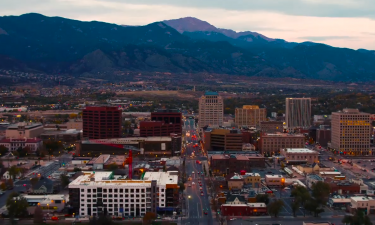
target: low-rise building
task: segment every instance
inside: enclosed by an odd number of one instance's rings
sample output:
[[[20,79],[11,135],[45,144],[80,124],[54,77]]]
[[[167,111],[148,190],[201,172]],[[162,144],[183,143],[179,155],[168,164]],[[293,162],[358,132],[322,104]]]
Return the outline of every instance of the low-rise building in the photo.
[[[283,132],[283,122],[281,121],[263,121],[261,122],[260,123],[260,130],[263,132],[268,133],[272,133]]]
[[[262,153],[272,155],[279,152],[281,150],[279,149],[290,148],[304,148],[305,146],[305,138],[303,134],[299,134],[279,133],[263,133],[265,134],[261,134],[259,142],[259,147]]]
[[[286,158],[284,159],[288,162],[304,162],[312,164],[315,163],[319,163],[319,158],[318,160],[319,153],[315,151],[305,148],[283,148],[280,150],[280,154]]]
[[[84,172],[84,175],[80,176],[69,184],[69,203],[75,214],[82,216],[95,216],[104,213],[113,216],[143,216],[146,212],[150,212],[164,214],[172,214],[174,210],[179,214],[179,191],[177,171],[170,171],[166,172],[146,172],[141,180],[127,180],[126,177],[116,176],[111,172]]]
[[[355,196],[350,198],[351,200],[351,206],[350,206],[352,214],[353,212],[354,214],[356,210],[360,210],[364,212],[367,215],[374,215],[375,213],[375,198],[371,197],[361,196]]]
[[[263,156],[255,154],[251,155],[243,155],[237,154],[239,155],[217,154],[213,154],[215,155],[211,155],[209,159],[210,165],[211,170],[213,174],[220,175],[234,173],[238,173],[242,170],[248,171],[252,171],[250,170],[255,167],[259,167],[264,168],[265,166],[265,159]]]
[[[250,185],[254,188],[259,188],[261,183],[261,177],[259,173],[245,173],[245,175],[242,175],[244,180],[245,184],[252,184]]]
[[[281,187],[285,185],[285,178],[281,175],[271,175],[267,174],[266,176],[265,174],[265,181],[267,185],[267,186],[271,186],[272,188],[272,186]]]
[[[311,174],[306,176],[306,180],[307,188],[308,186],[311,190],[313,184],[317,183],[319,181],[324,182],[324,178],[323,178],[320,176],[315,174]]]
[[[25,198],[29,205],[28,210],[32,215],[35,211],[35,207],[39,206],[43,210],[46,212],[50,212],[51,213],[56,211],[59,212],[65,208],[67,201],[67,196],[58,194],[53,194],[55,195],[22,195],[23,198]]]
[[[22,123],[12,124],[7,127],[6,134],[6,138],[11,139],[31,139],[39,137],[40,135],[44,130],[43,125],[40,123],[30,123],[20,122]]]
[[[228,186],[229,190],[236,189],[237,189],[241,190],[244,184],[244,180],[243,177],[237,174],[235,174],[235,175],[228,179]]]
[[[10,151],[12,152],[15,151],[20,148],[29,148],[31,154],[35,152],[43,146],[43,143],[41,139],[35,138],[30,139],[26,138],[11,138],[9,139],[4,139],[0,140],[0,146],[4,146],[5,147]]]
[[[245,204],[225,204],[221,205],[221,215],[224,216],[253,216],[266,215],[267,213],[267,209],[265,203],[249,203]]]

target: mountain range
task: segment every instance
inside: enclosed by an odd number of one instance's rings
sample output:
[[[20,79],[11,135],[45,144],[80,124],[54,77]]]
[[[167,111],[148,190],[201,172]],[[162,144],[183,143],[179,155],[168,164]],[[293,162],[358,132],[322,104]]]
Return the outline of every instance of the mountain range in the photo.
[[[126,26],[94,21],[90,22],[85,22],[58,17],[48,17],[34,13],[17,16],[8,16],[0,17],[0,69],[8,69],[24,71],[38,71],[48,73],[73,74],[78,77],[83,75],[100,78],[110,78],[108,74],[117,71],[162,72],[189,73],[201,72],[236,75],[276,77],[288,77],[329,80],[336,81],[369,81],[375,79],[375,51],[337,48],[323,44],[308,42],[301,43],[289,42],[285,40],[270,38],[258,33],[249,31],[243,32],[236,32],[232,30],[218,28],[206,22],[195,18],[189,17],[152,23],[144,26]]]

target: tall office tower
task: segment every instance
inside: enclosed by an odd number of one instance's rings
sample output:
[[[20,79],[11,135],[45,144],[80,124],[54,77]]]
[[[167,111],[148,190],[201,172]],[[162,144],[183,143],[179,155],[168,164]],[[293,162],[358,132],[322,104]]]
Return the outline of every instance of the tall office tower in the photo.
[[[116,107],[98,106],[92,107],[86,107],[83,111],[83,137],[91,139],[100,139],[117,138],[121,138],[122,111]]]
[[[198,123],[200,128],[207,126],[214,127],[218,127],[222,125],[223,123],[223,113],[224,109],[223,98],[220,96],[215,92],[206,92],[199,100],[199,121]]]
[[[335,149],[338,153],[346,155],[375,155],[374,152],[370,152],[370,143],[371,131],[370,114],[361,112],[357,109],[345,109],[341,112],[336,112],[332,113],[331,130],[331,148]]]
[[[291,129],[296,128],[309,128],[311,125],[311,98],[286,98],[286,116],[285,114],[287,128]]]
[[[237,127],[241,126],[254,127],[260,126],[260,122],[265,121],[266,121],[266,115],[267,117],[266,109],[264,108],[259,108],[259,106],[255,105],[244,105],[243,108],[236,108],[235,111],[235,123]]]

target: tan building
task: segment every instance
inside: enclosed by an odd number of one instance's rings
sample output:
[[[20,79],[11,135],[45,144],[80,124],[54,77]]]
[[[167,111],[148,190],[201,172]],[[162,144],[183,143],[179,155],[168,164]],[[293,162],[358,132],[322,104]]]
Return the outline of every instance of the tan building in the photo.
[[[42,124],[38,123],[29,123],[21,122],[21,123],[9,125],[7,128],[6,133],[6,138],[23,139],[25,138],[30,139],[34,138],[39,137],[42,132],[43,134],[44,129]]]
[[[266,176],[265,174],[265,181],[268,186],[278,186],[278,187],[286,185],[285,184],[285,178],[281,175],[271,175],[267,174]]]
[[[240,130],[232,129],[214,129],[208,128],[207,130],[203,132],[203,136],[204,146],[205,150],[220,150],[222,151],[227,150],[242,151],[244,139],[244,135],[243,134]]]
[[[74,120],[70,121],[66,123],[68,131],[70,129],[82,130],[83,128],[83,121],[81,120]]]
[[[253,105],[244,105],[243,108],[236,108],[235,111],[235,125],[238,127],[246,126],[247,127],[259,127],[261,122],[266,120],[267,113],[265,108],[259,108],[259,106]]]
[[[304,162],[312,164],[314,163],[318,163],[319,161],[318,157],[319,153],[315,151],[305,148],[283,148],[280,150],[280,154],[285,157],[285,160],[290,163],[294,161],[297,162],[306,161]]]
[[[267,133],[265,134],[261,134],[260,141],[260,145],[259,147],[262,153],[266,153],[273,154],[280,151],[280,149],[285,148],[304,148],[305,146],[305,138],[303,134],[299,134],[277,133],[273,134]]]
[[[260,122],[260,128],[262,132],[271,133],[283,132],[283,122],[279,121],[264,121]]]
[[[347,155],[375,155],[375,152],[370,151],[370,141],[371,131],[370,114],[361,112],[357,109],[345,109],[341,112],[336,112],[332,113],[331,138],[331,147],[340,153]]]
[[[199,119],[198,123],[200,128],[207,126],[213,127],[217,127],[222,126],[223,122],[224,105],[222,97],[217,94],[219,93],[213,92],[206,92],[199,100]]]
[[[357,210],[367,211],[367,215],[374,215],[375,213],[375,198],[366,196],[357,196],[355,197],[351,197],[351,212],[353,213]]]
[[[251,184],[253,188],[257,188],[260,187],[261,179],[261,177],[259,173],[244,173],[246,174],[242,176],[244,180],[245,184]]]
[[[235,189],[239,189],[241,190],[244,184],[244,182],[243,177],[237,174],[236,174],[228,180],[228,186],[229,190]]]

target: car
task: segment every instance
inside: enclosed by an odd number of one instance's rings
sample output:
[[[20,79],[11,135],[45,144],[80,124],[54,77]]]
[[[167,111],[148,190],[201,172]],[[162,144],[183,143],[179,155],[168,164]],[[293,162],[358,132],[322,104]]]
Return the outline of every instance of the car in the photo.
[[[204,188],[200,187],[200,191],[201,190]]]
[[[204,196],[204,193],[201,193],[201,196]]]
[[[199,185],[202,186],[201,182]]]
[[[203,190],[201,190],[201,193],[203,193]]]
[[[193,174],[195,174],[194,170],[192,173]]]
[[[271,171],[266,172],[269,174],[270,174],[274,173]]]
[[[232,221],[236,220],[236,218],[231,218],[230,221]]]
[[[204,211],[204,215],[208,215],[208,212],[206,211]]]
[[[51,220],[56,221],[60,220],[59,219],[57,216],[53,216],[52,215]]]
[[[192,182],[192,185],[195,185],[195,182]]]
[[[290,188],[289,187],[285,187],[284,190],[290,190]]]
[[[188,187],[191,187],[191,184],[189,182]]]

